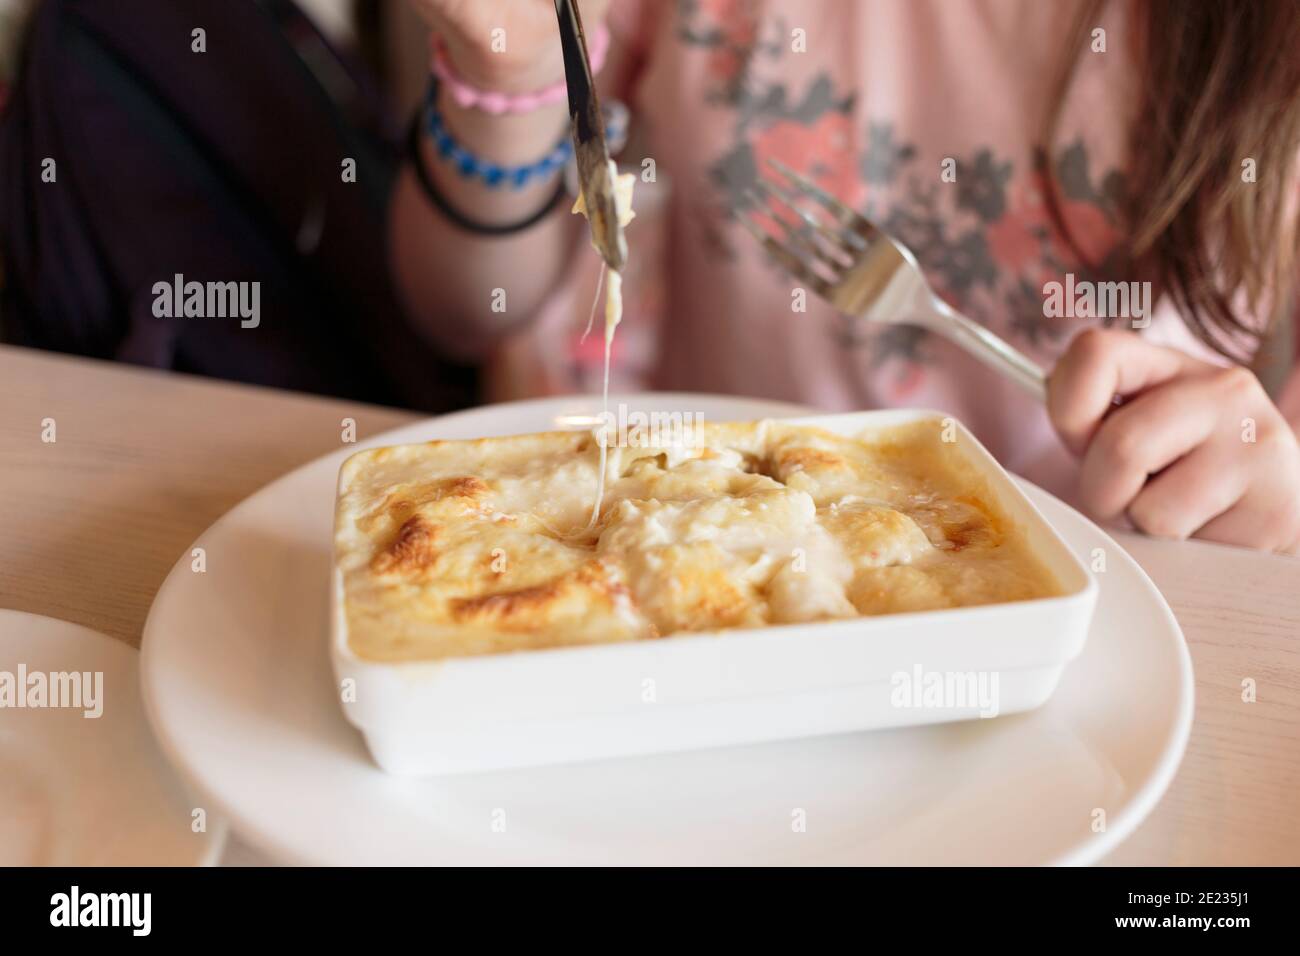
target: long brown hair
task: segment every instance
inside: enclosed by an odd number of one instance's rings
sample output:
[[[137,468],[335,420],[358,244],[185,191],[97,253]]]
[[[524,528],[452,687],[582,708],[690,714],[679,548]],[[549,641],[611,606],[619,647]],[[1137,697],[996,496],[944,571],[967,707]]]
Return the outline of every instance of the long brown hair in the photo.
[[[1292,296],[1300,254],[1297,213],[1300,185],[1300,0],[1145,0],[1131,9],[1140,87],[1135,125],[1131,131],[1125,208],[1129,261],[1170,296],[1187,324],[1201,340],[1231,359],[1248,363],[1297,305]],[[1088,0],[1076,21],[1055,93],[1045,141],[1051,143],[1071,77],[1108,0]],[[1058,225],[1063,225],[1053,196]]]

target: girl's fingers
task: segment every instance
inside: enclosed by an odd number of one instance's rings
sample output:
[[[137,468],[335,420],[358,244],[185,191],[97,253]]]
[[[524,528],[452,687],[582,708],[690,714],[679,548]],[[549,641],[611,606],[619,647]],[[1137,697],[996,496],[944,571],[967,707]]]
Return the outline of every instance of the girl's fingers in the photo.
[[[1076,455],[1082,455],[1105,417],[1113,408],[1112,400],[1115,395],[1131,396],[1185,374],[1214,368],[1181,352],[1146,343],[1133,333],[1113,330],[1089,329],[1076,336],[1048,377],[1047,411],[1063,442]]]
[[[1101,520],[1111,520],[1123,514],[1135,500],[1151,475],[1169,466],[1205,442],[1213,434],[1221,413],[1220,396],[1204,378],[1188,377],[1142,394],[1116,410],[1102,423],[1089,443],[1081,465],[1078,494],[1085,509]]]
[[[1289,526],[1277,520],[1277,512],[1246,506],[1244,503],[1209,521],[1194,536],[1202,540],[1292,554],[1300,554],[1300,530],[1288,538],[1279,534],[1277,528]]]
[[[1242,500],[1249,486],[1249,469],[1233,456],[1233,449],[1220,441],[1203,444],[1147,483],[1127,508],[1128,517],[1137,529],[1154,536],[1181,540],[1190,537],[1215,519],[1228,513]]]
[[[1253,443],[1243,443],[1243,449],[1235,453],[1242,456],[1241,468],[1255,476],[1244,496],[1230,509],[1205,523],[1195,534],[1197,538],[1229,544],[1242,545],[1273,551],[1297,553],[1300,549],[1300,455],[1295,434],[1284,424],[1270,429]]]
[[[1088,494],[1104,499],[1093,506],[1113,517],[1113,506],[1141,480],[1138,473],[1165,468],[1136,490],[1125,511],[1135,527],[1151,535],[1180,539],[1190,537],[1271,550],[1296,550],[1300,542],[1300,443],[1252,373],[1235,367],[1178,380],[1140,396],[1105,422],[1088,450],[1084,468],[1090,482]],[[1114,448],[1142,448],[1129,456],[1114,455]],[[1192,446],[1179,455],[1178,447],[1190,442]],[[1152,436],[1152,430],[1166,429],[1167,434]],[[1174,457],[1165,466],[1159,463],[1172,453]]]

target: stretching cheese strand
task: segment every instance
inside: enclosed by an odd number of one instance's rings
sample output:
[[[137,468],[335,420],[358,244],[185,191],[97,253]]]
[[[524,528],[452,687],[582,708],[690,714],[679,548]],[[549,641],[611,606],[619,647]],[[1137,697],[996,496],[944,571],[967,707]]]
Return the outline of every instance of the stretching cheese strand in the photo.
[[[605,341],[602,395],[602,422],[608,421],[608,398],[612,345],[615,331],[622,318],[623,309],[622,288],[622,277],[619,271],[610,268],[606,280]],[[609,164],[609,176],[612,183],[615,209],[620,227],[625,228],[636,215],[631,205],[636,176],[631,173],[619,175],[612,159]],[[604,494],[608,453],[607,444],[608,435],[600,440],[598,485],[591,517],[586,527],[576,532],[575,536],[584,535],[594,528],[598,520]],[[571,212],[587,217],[588,212],[584,197],[580,193]],[[591,318],[583,339],[590,330]],[[607,271],[602,264],[602,277]],[[597,298],[601,287],[598,280]]]
[[[594,323],[594,319],[600,302],[600,298],[607,268],[607,264],[602,260],[598,277],[598,282],[589,313],[588,321],[580,338],[580,344],[585,343],[591,332]]]

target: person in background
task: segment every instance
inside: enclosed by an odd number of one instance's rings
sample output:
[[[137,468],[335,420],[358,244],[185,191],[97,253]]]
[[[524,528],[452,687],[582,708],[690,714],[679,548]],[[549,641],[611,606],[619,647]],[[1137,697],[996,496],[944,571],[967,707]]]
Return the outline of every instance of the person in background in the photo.
[[[333,45],[290,0],[115,0],[41,0],[2,12],[26,16],[12,86],[0,92],[0,341],[184,372],[439,412],[466,406],[477,398],[477,370],[457,365],[414,333],[398,306],[385,255],[386,203],[400,153],[398,137],[367,71]],[[184,312],[158,297],[177,287],[223,290],[223,298],[200,296]],[[224,290],[237,289],[247,314],[233,315]]]
[[[1295,550],[1300,544],[1300,376],[1296,372],[1297,209],[1300,201],[1300,5],[1291,0],[1222,3],[1217,0],[871,0],[593,0],[580,5],[592,46],[610,36],[598,78],[604,95],[628,103],[643,147],[630,166],[652,161],[658,175],[636,185],[642,202],[668,184],[662,326],[649,384],[659,388],[756,395],[842,410],[906,405],[944,409],[963,419],[1007,466],[1080,504],[1096,517],[1172,538],[1196,537],[1261,549]],[[529,323],[563,287],[583,230],[557,193],[558,169],[529,174],[521,188],[490,182],[481,171],[535,165],[567,136],[562,67],[552,0],[411,0],[442,65],[390,203],[390,260],[406,309],[424,336],[463,360],[481,360],[529,334]],[[942,339],[907,326],[868,328],[809,297],[806,313],[792,309],[792,280],[764,256],[734,218],[769,159],[779,159],[859,209],[915,251],[932,285],[948,301],[1051,369],[1046,409]],[[1149,291],[1151,307],[1109,316],[1047,305],[1053,282],[1074,288],[1119,280]],[[562,334],[534,338],[539,359],[561,369],[579,346],[583,308]],[[492,309],[496,289],[507,292],[509,309]],[[633,259],[640,241],[635,223],[628,232]]]

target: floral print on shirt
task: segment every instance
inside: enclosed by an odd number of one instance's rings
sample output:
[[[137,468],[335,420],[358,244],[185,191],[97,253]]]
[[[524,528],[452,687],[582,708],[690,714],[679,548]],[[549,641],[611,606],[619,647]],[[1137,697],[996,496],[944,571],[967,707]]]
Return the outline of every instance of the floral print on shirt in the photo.
[[[1043,316],[1043,285],[1072,271],[1079,280],[1115,279],[1126,272],[1120,229],[1125,177],[1118,169],[1094,170],[1082,139],[1018,162],[989,145],[956,156],[956,183],[942,183],[937,174],[940,157],[925,157],[888,116],[858,117],[855,91],[838,87],[830,72],[818,72],[798,86],[784,77],[764,81],[762,63],[778,61],[790,51],[785,23],[764,18],[757,0],[679,0],[677,38],[686,45],[701,48],[708,58],[706,102],[731,114],[732,146],[710,165],[710,186],[716,203],[707,239],[718,255],[734,256],[733,242],[748,242],[748,235],[728,227],[735,211],[750,205],[750,190],[769,159],[777,158],[860,211],[914,251],[934,290],[971,317],[1031,351],[1055,354],[1072,327]],[[867,327],[851,317],[836,317],[829,331],[843,347],[861,351],[872,370],[895,364],[895,393],[901,395],[916,385],[931,360],[929,333],[908,326]],[[1067,236],[1053,219],[1046,198],[1053,183]]]

